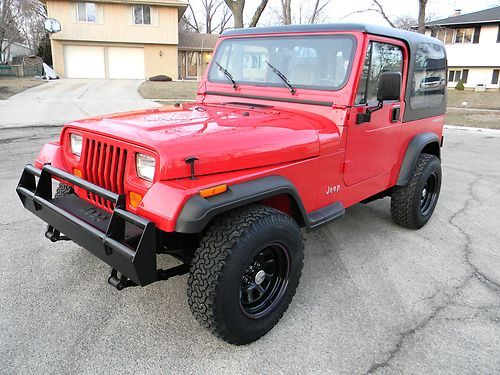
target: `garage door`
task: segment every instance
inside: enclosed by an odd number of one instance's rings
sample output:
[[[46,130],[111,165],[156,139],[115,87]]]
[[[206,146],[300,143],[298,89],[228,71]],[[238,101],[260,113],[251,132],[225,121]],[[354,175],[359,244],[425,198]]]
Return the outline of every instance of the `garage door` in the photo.
[[[86,46],[66,45],[64,48],[64,53],[65,75],[68,78],[105,78],[105,61],[104,46]]]
[[[111,47],[107,47],[108,69],[108,74],[110,79],[144,79],[145,75],[144,68],[144,48]]]

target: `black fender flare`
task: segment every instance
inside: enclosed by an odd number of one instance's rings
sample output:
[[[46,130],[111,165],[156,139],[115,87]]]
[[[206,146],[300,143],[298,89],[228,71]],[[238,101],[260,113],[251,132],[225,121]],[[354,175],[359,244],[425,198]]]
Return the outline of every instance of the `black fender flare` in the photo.
[[[238,207],[257,202],[263,199],[282,194],[288,194],[295,202],[302,220],[309,226],[309,219],[300,197],[294,185],[288,180],[281,176],[268,176],[253,180],[228,186],[228,190],[224,193],[208,198],[204,198],[199,195],[195,195],[188,199],[177,218],[175,231],[181,233],[198,233],[202,231],[215,216],[222,213]]]
[[[431,132],[428,132],[415,135],[408,145],[406,152],[401,165],[396,185],[399,186],[405,186],[408,182],[414,169],[417,162],[419,156],[427,145],[434,143],[436,143],[439,150],[440,142],[437,134]],[[437,156],[440,157],[440,151],[437,152],[439,153]]]

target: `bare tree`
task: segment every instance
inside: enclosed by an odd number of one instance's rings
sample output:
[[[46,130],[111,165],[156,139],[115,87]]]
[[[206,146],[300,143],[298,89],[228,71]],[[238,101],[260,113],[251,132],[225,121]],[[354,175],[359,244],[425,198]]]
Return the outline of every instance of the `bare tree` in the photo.
[[[311,24],[315,23],[322,12],[325,8],[330,2],[332,0],[327,0],[322,3],[322,1],[320,0],[316,0],[315,3],[313,10],[309,19],[309,23]]]
[[[278,18],[280,23],[284,25],[289,25],[293,23],[303,24],[304,23],[315,23],[319,21],[321,22],[320,17],[322,13],[331,0],[314,0],[312,9],[302,2],[299,3],[298,8],[292,8],[292,0],[281,0],[281,11],[271,8],[276,18]]]
[[[227,25],[231,17],[231,14],[225,5],[223,0],[200,0],[196,2],[191,1],[186,12],[182,18],[180,24],[181,31],[194,32],[211,34],[215,32],[221,32],[228,27]]]
[[[180,27],[182,31],[187,32],[192,31],[190,32],[195,32],[200,33],[201,31],[200,26],[198,22],[197,17],[191,5],[191,4],[188,5],[189,15],[186,10],[186,12],[183,16],[180,23]]]
[[[232,17],[232,14],[229,9],[225,6],[226,7],[223,7],[221,20],[219,24],[219,28],[218,33],[221,34],[222,34],[222,32],[228,28],[228,24]]]
[[[285,25],[289,25],[292,23],[291,6],[291,0],[281,0],[282,12],[282,23]]]
[[[406,30],[414,30],[417,26],[417,21],[413,16],[406,14],[408,15],[402,15],[395,18],[394,22],[393,22],[396,28]]]
[[[394,23],[391,20],[387,15],[384,10],[382,5],[379,0],[373,0],[372,6],[369,8],[356,11],[350,13],[341,18],[340,20],[346,18],[351,15],[356,14],[368,12],[376,12],[381,15],[384,19],[391,27],[395,27]]]
[[[234,28],[244,28],[243,14],[245,6],[245,0],[225,0],[225,2],[232,13],[234,21]],[[267,5],[268,0],[261,0],[261,1],[254,14],[249,24],[249,27],[255,27],[257,24],[263,12]]]
[[[37,0],[0,0],[0,60],[8,61],[10,58],[10,53],[11,47],[14,43],[19,42],[26,43],[31,50],[35,51],[38,47],[45,34],[43,27],[43,20],[46,16],[46,12],[45,7]]]
[[[425,17],[426,8],[428,1],[429,0],[418,0],[419,2],[418,24],[418,32],[424,34],[425,30],[426,16]]]
[[[46,34],[43,23],[47,16],[46,6],[37,0],[25,0],[20,2],[21,11],[23,15],[21,20],[19,23],[19,27],[23,38],[27,45],[32,51],[36,51],[40,45]]]

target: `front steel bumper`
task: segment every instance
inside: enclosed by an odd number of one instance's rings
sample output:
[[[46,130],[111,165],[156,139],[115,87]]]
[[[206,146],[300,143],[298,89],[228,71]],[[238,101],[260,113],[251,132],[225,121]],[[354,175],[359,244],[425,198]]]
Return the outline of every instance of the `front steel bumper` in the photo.
[[[120,282],[116,277],[117,271],[124,276],[133,284],[144,286],[163,278],[158,276],[156,261],[156,239],[157,231],[154,223],[125,210],[125,196],[114,193],[50,165],[45,165],[41,170],[31,165],[27,165],[24,169],[16,190],[25,208],[29,210],[48,224],[49,228],[46,235],[53,240],[58,240],[60,231],[68,238],[89,251],[113,268],[112,277],[108,280],[112,285]],[[84,189],[114,203],[114,209],[111,214],[72,194],[61,197],[52,197],[52,182],[54,178]],[[120,287],[113,285],[119,289],[128,286],[122,283]]]

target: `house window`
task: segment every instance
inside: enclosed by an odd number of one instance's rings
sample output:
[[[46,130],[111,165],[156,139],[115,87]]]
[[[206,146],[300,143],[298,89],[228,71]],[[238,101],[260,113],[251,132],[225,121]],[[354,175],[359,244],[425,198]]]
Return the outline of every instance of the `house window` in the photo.
[[[147,5],[134,5],[133,9],[134,17],[134,23],[138,25],[150,25],[151,23],[151,7]]]
[[[436,34],[436,38],[446,44],[452,44],[454,39],[454,30],[452,29],[440,28],[442,29],[437,30]]]
[[[460,29],[456,29],[454,42],[455,44],[460,43],[471,43],[473,39],[474,32],[474,28],[462,28]]]
[[[469,69],[464,69],[462,70],[449,70],[448,77],[448,81],[451,82],[457,82],[461,80],[462,80],[463,83],[467,83]]]
[[[78,2],[77,5],[77,18],[79,22],[96,22],[96,5],[95,3],[83,2]]]
[[[495,85],[499,83],[499,79],[500,69],[494,69],[493,72],[492,77],[492,79],[491,83]]]

